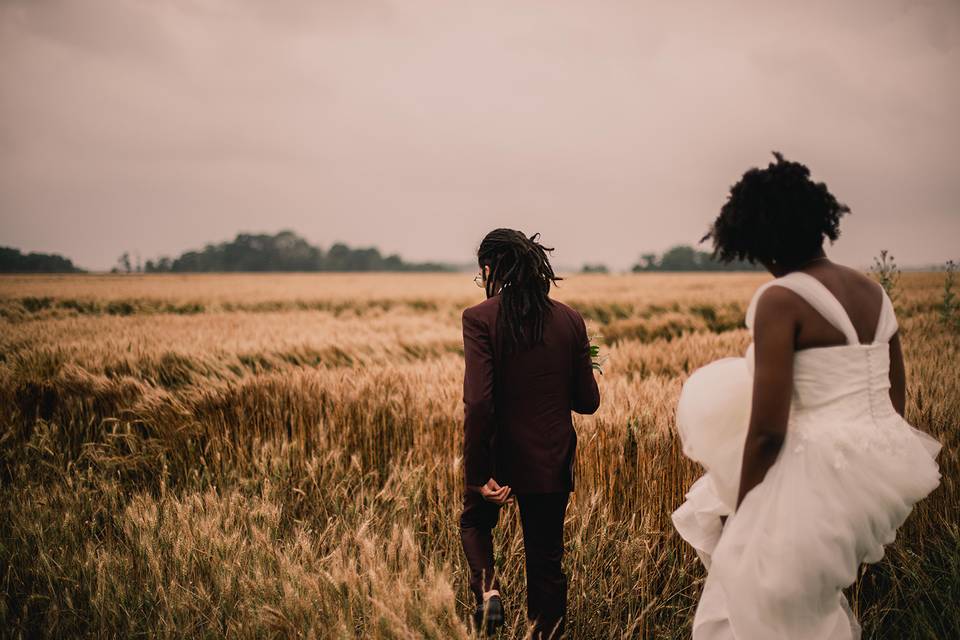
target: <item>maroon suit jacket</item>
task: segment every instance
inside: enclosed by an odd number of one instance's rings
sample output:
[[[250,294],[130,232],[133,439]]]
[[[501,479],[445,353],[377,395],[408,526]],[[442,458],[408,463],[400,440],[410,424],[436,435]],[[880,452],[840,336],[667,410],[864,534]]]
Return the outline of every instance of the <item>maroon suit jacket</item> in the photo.
[[[492,476],[501,485],[509,485],[514,493],[534,493],[572,491],[574,487],[573,469],[577,439],[570,410],[583,414],[594,414],[600,403],[599,391],[593,373],[585,324],[580,314],[565,304],[555,301],[544,327],[544,343],[523,351],[505,354],[498,341],[497,324],[500,296],[496,295],[464,311],[462,317],[465,363],[464,390],[464,471],[466,485],[484,485]]]

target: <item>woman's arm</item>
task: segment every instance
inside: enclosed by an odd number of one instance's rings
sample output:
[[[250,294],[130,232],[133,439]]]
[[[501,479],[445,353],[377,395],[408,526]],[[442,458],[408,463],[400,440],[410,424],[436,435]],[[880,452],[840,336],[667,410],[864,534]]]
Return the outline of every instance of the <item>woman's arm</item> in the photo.
[[[905,411],[906,391],[905,368],[904,364],[901,344],[898,332],[894,334],[889,343],[890,364],[889,371],[889,375],[891,387],[889,393],[893,405],[898,414],[903,418]]]
[[[793,366],[797,320],[794,294],[780,287],[771,287],[759,298],[754,324],[754,354],[755,362],[751,417],[745,444],[737,504],[738,508],[749,491],[762,482],[767,472],[776,461],[785,440],[792,396]]]

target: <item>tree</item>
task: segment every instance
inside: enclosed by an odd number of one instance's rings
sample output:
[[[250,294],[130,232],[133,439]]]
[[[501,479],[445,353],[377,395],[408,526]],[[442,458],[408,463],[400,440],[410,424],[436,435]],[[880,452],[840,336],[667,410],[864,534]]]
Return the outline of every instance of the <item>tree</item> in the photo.
[[[642,264],[635,264],[631,270],[635,272],[664,271],[672,272],[681,271],[758,271],[762,267],[745,262],[722,263],[714,259],[711,253],[697,250],[693,247],[688,245],[676,245],[665,252],[658,258],[654,253],[646,253],[641,255]]]
[[[659,261],[660,270],[667,271],[692,271],[701,270],[702,263],[699,259],[698,253],[692,246],[680,245],[672,248],[665,252],[661,257]]]
[[[32,252],[24,255],[20,250],[8,247],[0,247],[0,272],[5,273],[67,273],[82,272],[83,270],[76,267],[71,260],[57,254],[45,254]]]
[[[124,252],[117,260],[117,264],[111,271],[114,273],[131,273],[132,267],[129,252]]]
[[[581,270],[582,273],[600,273],[604,274],[609,273],[609,271],[606,265],[598,263],[596,264],[584,264]]]
[[[183,272],[204,272],[297,271],[304,272],[327,271],[373,271],[377,270],[400,271],[414,270],[431,271],[452,270],[448,265],[432,263],[407,263],[395,254],[384,258],[376,247],[353,249],[342,243],[336,243],[326,252],[312,245],[292,231],[286,230],[273,235],[240,233],[234,240],[217,244],[208,244],[200,251],[187,251],[177,258],[159,258],[147,262],[146,270],[153,273],[166,271]]]

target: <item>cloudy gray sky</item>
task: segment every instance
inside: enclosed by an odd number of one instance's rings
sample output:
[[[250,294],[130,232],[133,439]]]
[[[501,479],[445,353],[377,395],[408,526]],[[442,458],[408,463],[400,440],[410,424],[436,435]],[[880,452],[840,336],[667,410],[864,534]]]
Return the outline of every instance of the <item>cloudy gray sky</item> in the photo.
[[[698,240],[743,169],[769,161],[771,148],[806,163],[853,210],[831,255],[864,266],[880,248],[891,248],[901,264],[925,264],[958,257],[960,228],[960,3],[950,0],[624,2],[547,0],[0,0],[0,245],[63,253],[87,268],[108,268],[126,248],[151,258],[231,238],[238,231],[296,230],[316,244],[375,245],[408,258],[469,261],[483,233],[497,225],[539,232],[564,266],[595,260],[626,268],[642,253]]]

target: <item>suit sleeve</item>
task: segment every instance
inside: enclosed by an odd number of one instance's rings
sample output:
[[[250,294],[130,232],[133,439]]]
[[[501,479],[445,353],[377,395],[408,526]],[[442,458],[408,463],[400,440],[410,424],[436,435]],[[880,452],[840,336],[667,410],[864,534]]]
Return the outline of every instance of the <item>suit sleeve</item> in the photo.
[[[465,366],[463,399],[464,403],[464,425],[463,460],[466,485],[484,485],[492,476],[492,464],[491,455],[492,441],[495,431],[494,398],[494,371],[493,352],[489,330],[482,321],[473,317],[467,309],[462,316]]]
[[[575,329],[575,338],[573,372],[573,377],[571,389],[571,407],[573,411],[582,414],[592,414],[598,409],[600,402],[600,396],[598,386],[594,376],[591,358],[589,341],[584,320],[580,314],[576,312]]]

